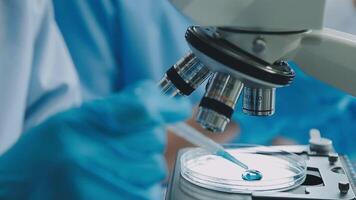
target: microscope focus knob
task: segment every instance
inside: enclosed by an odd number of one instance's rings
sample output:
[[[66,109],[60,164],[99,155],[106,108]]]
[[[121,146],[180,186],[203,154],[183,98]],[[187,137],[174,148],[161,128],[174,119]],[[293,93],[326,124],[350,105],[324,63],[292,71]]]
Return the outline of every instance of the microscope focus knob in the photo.
[[[321,137],[320,131],[316,129],[312,129],[311,131],[310,129],[310,138],[309,142],[310,150],[315,152],[324,154],[332,151],[333,150],[332,141],[329,139]]]

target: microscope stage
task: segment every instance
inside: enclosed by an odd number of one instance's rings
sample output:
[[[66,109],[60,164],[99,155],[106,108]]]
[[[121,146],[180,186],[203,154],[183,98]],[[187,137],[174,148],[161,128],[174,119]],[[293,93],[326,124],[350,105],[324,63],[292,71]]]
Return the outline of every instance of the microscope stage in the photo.
[[[226,176],[228,169],[224,171],[219,168],[205,168],[206,172],[213,170],[216,172],[210,172],[208,179],[200,175],[205,173],[194,174],[194,171],[187,171],[185,168],[186,164],[183,163],[183,170],[181,167],[183,162],[187,161],[184,157],[189,152],[197,149],[184,149],[179,152],[172,177],[171,177],[166,197],[167,200],[183,199],[188,200],[198,199],[205,200],[239,200],[280,199],[310,199],[317,200],[356,199],[355,192],[355,175],[351,165],[346,156],[330,156],[318,154],[314,152],[310,152],[308,146],[293,146],[284,148],[289,152],[293,152],[304,158],[306,163],[306,173],[301,183],[296,183],[293,187],[272,188],[253,189],[254,185],[258,188],[262,183],[258,181],[248,183],[249,188],[244,184],[245,190],[238,187],[231,187],[231,183],[226,183],[226,188],[221,188],[225,186],[218,181],[227,179],[214,179],[213,175]],[[280,176],[279,170],[269,173],[265,171],[265,176],[269,176],[274,173]],[[274,181],[265,182],[265,186],[269,184],[276,186],[277,177]],[[199,160],[200,164],[205,161]],[[261,168],[266,168],[268,164],[266,165]],[[218,187],[209,187],[211,186],[220,186]],[[207,183],[206,180],[212,181]],[[242,183],[237,181],[236,184]],[[275,160],[275,164],[279,161]],[[195,169],[203,170],[198,168]]]

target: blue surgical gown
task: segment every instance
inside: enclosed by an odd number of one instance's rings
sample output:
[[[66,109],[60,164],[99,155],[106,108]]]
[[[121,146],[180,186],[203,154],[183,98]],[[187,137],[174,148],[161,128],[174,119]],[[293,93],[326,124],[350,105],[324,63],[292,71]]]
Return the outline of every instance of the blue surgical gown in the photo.
[[[69,49],[79,74],[84,98],[89,99],[100,97],[109,94],[122,88],[127,85],[142,79],[152,79],[158,81],[163,75],[166,70],[188,51],[188,48],[184,38],[186,28],[189,24],[189,21],[181,16],[175,8],[170,5],[169,1],[165,0],[88,0],[84,1],[62,0],[54,0],[55,16]]]
[[[61,0],[54,0],[56,16],[59,26],[69,47],[73,59],[79,72],[82,85],[82,90],[85,98],[93,98],[108,94],[119,89],[128,84],[144,78],[159,79],[167,68],[174,63],[188,50],[184,37],[185,30],[190,23],[173,8],[167,0],[105,0],[101,1],[91,0],[83,1]],[[279,90],[277,94],[277,110],[276,115],[270,118],[257,118],[244,116],[239,108],[235,117],[241,125],[241,137],[237,138],[236,142],[267,144],[276,136],[283,136],[291,138],[303,143],[307,143],[308,130],[312,128],[319,128],[325,136],[333,139],[337,150],[346,153],[354,153],[353,146],[356,140],[355,127],[356,122],[355,115],[355,100],[351,97],[316,80],[304,74],[296,68],[298,76],[294,84],[290,87]]]
[[[30,0],[6,0],[0,2],[0,89],[1,93],[0,100],[0,155],[14,144],[23,132],[27,129],[39,123],[52,114],[64,109],[72,106],[80,102],[79,88],[78,79],[69,55],[54,19],[51,1],[41,0],[34,1]]]

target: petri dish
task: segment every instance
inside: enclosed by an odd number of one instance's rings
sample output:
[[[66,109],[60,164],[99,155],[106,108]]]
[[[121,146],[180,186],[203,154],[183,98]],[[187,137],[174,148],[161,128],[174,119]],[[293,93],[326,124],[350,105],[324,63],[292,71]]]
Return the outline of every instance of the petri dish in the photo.
[[[305,161],[302,157],[295,154],[280,150],[276,147],[257,146],[245,145],[225,145],[226,150],[238,159],[247,165],[251,169],[259,170],[263,176],[261,180],[247,181],[242,178],[242,175],[246,170],[229,161],[221,157],[214,155],[203,149],[199,148],[194,148],[187,151],[180,157],[181,169],[181,174],[184,179],[192,183],[201,187],[213,190],[232,193],[247,193],[273,191],[283,191],[292,189],[298,186],[304,182],[306,175],[306,165]]]

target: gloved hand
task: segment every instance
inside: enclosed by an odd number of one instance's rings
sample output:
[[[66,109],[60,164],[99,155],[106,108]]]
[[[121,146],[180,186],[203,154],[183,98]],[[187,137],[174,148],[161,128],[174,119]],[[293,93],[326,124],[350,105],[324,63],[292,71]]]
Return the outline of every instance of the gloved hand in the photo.
[[[32,129],[27,133],[5,154],[0,159],[0,199],[136,199],[157,199],[161,196],[160,183],[165,177],[165,162],[162,154],[166,140],[164,125],[168,123],[172,123],[186,119],[190,114],[191,108],[189,103],[180,99],[171,99],[161,95],[154,83],[144,82],[137,86],[128,88],[116,95],[100,100],[87,103],[80,107],[56,115],[37,127]]]

